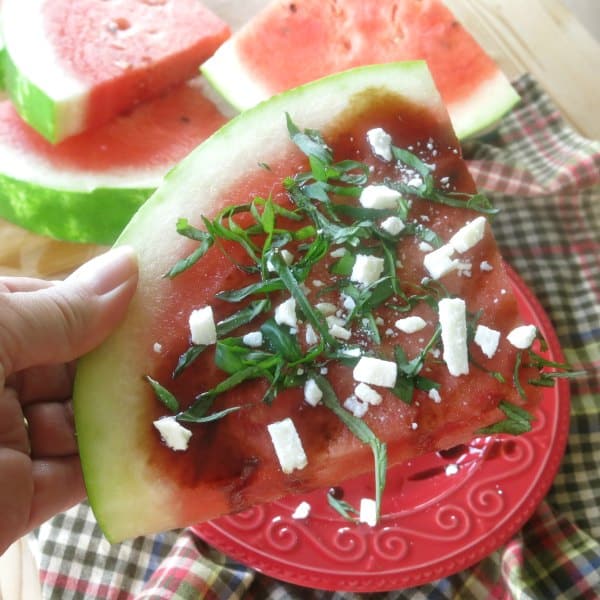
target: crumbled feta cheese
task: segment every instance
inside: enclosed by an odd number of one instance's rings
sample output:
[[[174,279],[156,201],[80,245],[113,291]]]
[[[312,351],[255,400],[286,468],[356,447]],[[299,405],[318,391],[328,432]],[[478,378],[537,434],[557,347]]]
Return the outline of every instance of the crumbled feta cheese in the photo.
[[[323,281],[315,279],[312,283],[314,287],[324,287],[325,285],[325,283]]]
[[[310,378],[306,382],[304,386],[304,400],[312,406],[316,406],[321,400],[323,396],[323,394],[321,390],[318,386],[314,379]]]
[[[361,349],[358,347],[354,347],[352,348],[343,348],[343,349],[339,351],[346,356],[355,357],[360,357],[362,353]]]
[[[437,279],[458,268],[459,261],[451,258],[454,252],[454,248],[449,244],[445,244],[439,248],[426,254],[423,261],[425,267],[433,279]]]
[[[208,345],[216,343],[217,339],[216,325],[214,320],[213,311],[211,306],[207,306],[199,309],[192,310],[189,317],[189,325],[192,343],[198,345]]]
[[[253,348],[257,348],[263,345],[263,337],[262,332],[258,331],[253,331],[255,332],[250,332],[246,334],[242,337],[242,340],[245,345]]]
[[[294,298],[290,298],[276,307],[274,316],[276,323],[281,325],[284,324],[293,327],[297,327],[296,302]]]
[[[499,344],[500,336],[500,332],[480,324],[479,324],[476,329],[474,341],[488,358],[492,358],[496,352]]]
[[[308,324],[305,331],[305,339],[306,343],[310,346],[314,345],[318,343],[319,339],[311,324]]]
[[[479,266],[481,271],[488,272],[493,270],[493,266],[487,261],[482,261]]]
[[[421,241],[418,246],[419,250],[425,253],[428,253],[433,251],[434,249],[432,245],[424,241]]]
[[[413,430],[417,430],[418,428],[418,423],[416,422],[412,422],[411,425],[411,429]]]
[[[414,333],[419,331],[426,327],[427,323],[424,319],[418,316],[411,316],[399,319],[395,323],[395,327],[401,331],[408,334]]]
[[[334,338],[341,339],[346,341],[350,339],[351,335],[351,331],[339,325],[334,323],[329,328],[329,332]]]
[[[347,251],[344,247],[340,247],[329,253],[332,258],[340,258],[346,255]]]
[[[472,277],[472,263],[469,261],[458,261],[457,266],[457,271],[459,276],[464,277]]]
[[[379,386],[389,388],[393,388],[396,382],[397,372],[397,364],[392,361],[388,361],[372,357],[362,356],[353,369],[353,377],[356,381]]]
[[[507,336],[508,341],[515,347],[519,349],[525,349],[529,348],[535,339],[537,334],[536,326],[532,325],[524,325],[515,328]]]
[[[284,261],[288,266],[292,264],[294,260],[294,256],[291,252],[286,249],[281,249],[280,254]],[[271,261],[267,259],[267,270],[270,272],[275,272],[276,270]]]
[[[350,278],[351,280],[364,285],[368,285],[377,281],[380,277],[384,269],[384,260],[385,259],[369,255],[358,254],[355,260]]]
[[[438,303],[439,317],[443,347],[443,357],[446,364],[451,375],[456,376],[468,374],[469,370],[467,342],[466,311],[466,305],[463,299],[457,298],[444,298]]]
[[[378,392],[368,385],[364,383],[359,383],[356,387],[354,391],[355,396],[364,402],[373,405],[379,405],[382,401],[382,396]]]
[[[154,421],[153,423],[154,427],[158,430],[163,441],[169,448],[175,451],[183,451],[187,450],[192,433],[192,431],[184,427],[176,420],[175,416],[167,416]]]
[[[331,327],[335,325],[342,327],[345,325],[345,320],[342,318],[335,315],[330,315],[326,317],[326,321],[328,325],[328,327]]]
[[[334,304],[327,302],[320,302],[315,305],[315,308],[322,314],[326,316],[333,315],[336,313],[337,308]]]
[[[356,303],[354,299],[350,296],[343,294],[342,295],[342,304],[345,309],[349,311],[351,311],[356,307]]]
[[[307,501],[302,501],[296,508],[292,514],[291,517],[296,520],[302,520],[308,518],[311,510],[311,506]]]
[[[162,346],[160,343],[156,342],[155,342],[153,346],[153,351],[158,354],[162,352]]]
[[[307,458],[299,436],[292,419],[288,417],[280,421],[269,424],[267,428],[273,444],[275,451],[283,472],[288,474],[297,469],[303,469],[307,464]]]
[[[483,238],[485,231],[486,218],[483,216],[479,216],[459,229],[448,242],[458,253],[463,253],[470,249],[478,243]]]
[[[359,515],[359,522],[364,523],[372,527],[376,526],[377,522],[377,513],[376,504],[375,500],[368,498],[362,498],[360,502]]]
[[[398,205],[398,201],[401,197],[401,193],[385,185],[367,185],[362,191],[359,197],[359,202],[363,207],[373,209],[395,209]]]
[[[345,400],[343,404],[344,408],[353,414],[356,418],[361,418],[368,412],[369,404],[359,400],[356,396],[352,395]]]
[[[428,396],[434,403],[439,404],[440,404],[442,400],[441,396],[439,392],[436,388],[431,388],[428,392]]]
[[[381,228],[388,233],[393,236],[398,235],[405,227],[404,222],[398,217],[392,215],[385,219],[381,224]]]
[[[373,153],[373,154],[381,158],[386,161],[392,161],[392,138],[383,128],[374,128],[367,131],[366,137]]]

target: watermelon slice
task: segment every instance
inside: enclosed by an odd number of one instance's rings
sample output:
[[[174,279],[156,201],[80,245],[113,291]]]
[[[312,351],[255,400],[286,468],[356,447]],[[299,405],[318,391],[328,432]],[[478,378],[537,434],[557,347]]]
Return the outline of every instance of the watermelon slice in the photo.
[[[529,425],[529,409],[540,399],[539,389],[527,383],[528,350],[518,351],[506,337],[525,347],[536,332],[519,322],[516,303],[485,216],[489,204],[475,191],[444,107],[424,61],[356,68],[280,94],[235,118],[182,161],[133,218],[117,242],[136,248],[140,267],[139,286],[124,322],[106,342],[79,362],[74,389],[75,420],[89,499],[106,537],[113,541],[201,521],[286,495],[335,484],[375,467],[376,497],[364,505],[381,510],[386,465],[470,439],[478,429],[499,421],[499,430],[524,431]],[[526,399],[512,385],[515,372]],[[477,324],[496,331],[479,330],[477,344],[473,338]]]
[[[232,36],[202,67],[203,73],[232,105],[240,110],[250,107],[273,94],[317,78],[355,66],[402,60],[423,59],[427,61],[437,86],[448,108],[456,133],[460,139],[487,128],[513,107],[518,100],[517,94],[501,71],[440,0],[401,0],[390,2],[375,0],[353,0],[324,2],[320,0],[275,0]]]
[[[38,0],[27,2],[20,0],[5,0],[2,9],[3,30],[6,53],[6,87],[21,117],[43,136],[53,143],[105,123],[116,116],[194,76],[200,63],[211,55],[230,34],[228,25],[196,0],[173,0],[126,2],[84,2],[72,0]]]
[[[31,231],[64,240],[105,244],[113,243],[133,214],[161,182],[166,172],[228,119],[204,92],[207,87],[200,77],[159,98],[142,105],[127,115],[118,117],[106,125],[71,138],[53,146],[21,120],[8,100],[0,101],[0,216]]]

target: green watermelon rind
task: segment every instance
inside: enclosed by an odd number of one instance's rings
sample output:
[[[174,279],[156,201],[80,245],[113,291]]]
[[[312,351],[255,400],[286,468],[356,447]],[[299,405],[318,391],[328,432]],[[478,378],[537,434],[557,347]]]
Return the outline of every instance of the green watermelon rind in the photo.
[[[46,139],[52,143],[56,143],[65,136],[57,129],[58,115],[61,105],[52,99],[22,74],[14,63],[6,47],[3,54],[4,86],[9,96],[21,118]]]
[[[107,538],[114,542],[135,536],[183,526],[180,520],[181,501],[177,486],[169,478],[169,474],[153,468],[140,445],[150,436],[155,436],[144,401],[149,391],[141,375],[152,370],[156,355],[152,349],[161,332],[153,330],[157,314],[168,310],[168,286],[163,275],[186,250],[186,240],[176,232],[176,221],[183,216],[194,220],[202,213],[210,218],[223,199],[221,195],[236,179],[256,170],[259,162],[277,163],[294,150],[285,125],[285,112],[301,127],[324,130],[341,114],[352,107],[359,94],[385,91],[431,108],[432,114],[450,126],[448,116],[424,62],[415,61],[358,68],[321,79],[278,95],[235,117],[199,146],[168,173],[160,187],[135,214],[115,244],[130,245],[137,251],[139,262],[139,284],[124,321],[102,345],[80,360],[74,384],[73,403],[79,447],[89,500],[98,522]]]
[[[64,190],[53,189],[0,174],[0,217],[31,232],[64,241],[108,245],[113,243],[134,213],[153,192],[155,188],[142,188],[126,189],[98,187],[90,191]]]
[[[476,91],[465,102],[448,104],[447,108],[457,137],[462,140],[480,133],[490,128],[515,107],[520,98],[508,79],[499,69],[493,78],[481,83]],[[235,38],[231,38],[220,46],[213,56],[203,63],[200,68],[203,75],[228,103],[238,111],[242,112],[267,99],[271,94],[269,90],[259,82],[243,64],[243,60],[237,51]]]

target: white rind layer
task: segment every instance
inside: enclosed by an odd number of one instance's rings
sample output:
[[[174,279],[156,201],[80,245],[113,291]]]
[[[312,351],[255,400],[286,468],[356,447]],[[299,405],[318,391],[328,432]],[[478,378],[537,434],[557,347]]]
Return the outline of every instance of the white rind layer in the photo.
[[[58,122],[71,124],[68,130],[64,130],[61,137],[66,137],[81,130],[84,123],[90,87],[66,70],[58,58],[54,47],[49,43],[44,27],[42,16],[42,6],[46,0],[2,0],[2,33],[6,50],[16,68],[29,82],[40,90],[51,100],[56,103],[59,118]]]

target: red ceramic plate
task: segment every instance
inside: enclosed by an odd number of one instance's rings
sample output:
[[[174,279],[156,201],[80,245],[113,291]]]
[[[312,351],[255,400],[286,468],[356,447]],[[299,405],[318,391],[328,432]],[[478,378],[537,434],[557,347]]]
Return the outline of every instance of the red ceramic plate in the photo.
[[[565,448],[569,425],[569,388],[566,380],[558,380],[558,385],[548,389],[537,412],[533,430],[526,435],[515,437],[497,435],[476,438],[467,446],[458,447],[449,452],[430,454],[389,470],[381,523],[376,528],[348,523],[327,505],[326,489],[292,497],[198,525],[195,530],[199,536],[221,551],[247,565],[277,579],[313,588],[362,592],[384,591],[420,585],[452,574],[476,563],[500,547],[523,526],[547,492],[556,474]],[[545,312],[520,278],[509,270],[523,319],[536,325],[549,343],[549,359],[561,361],[562,357],[556,335]],[[374,496],[372,476],[367,475],[343,484],[344,499],[357,506],[361,498]],[[291,515],[303,499],[311,505],[309,518],[295,521]]]

